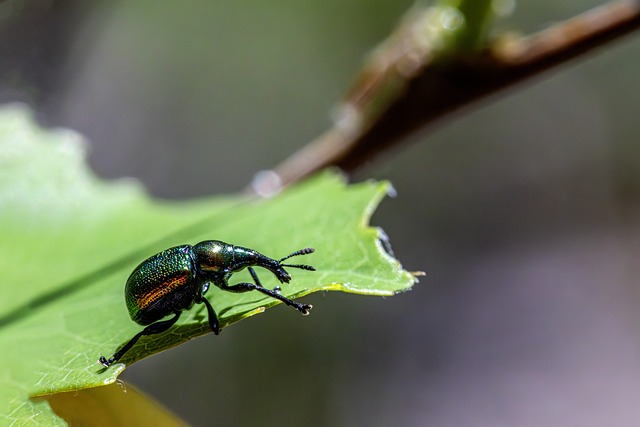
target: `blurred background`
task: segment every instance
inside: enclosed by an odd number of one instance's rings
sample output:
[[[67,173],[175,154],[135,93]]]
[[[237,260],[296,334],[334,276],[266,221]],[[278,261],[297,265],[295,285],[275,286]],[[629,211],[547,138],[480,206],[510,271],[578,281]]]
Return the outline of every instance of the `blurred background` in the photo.
[[[389,234],[397,256],[407,269],[427,271],[413,291],[386,299],[334,293],[316,294],[304,299],[315,306],[313,315],[303,319],[282,307],[241,322],[217,337],[208,335],[133,365],[122,375],[193,425],[422,426],[637,426],[640,422],[640,322],[638,285],[640,242],[640,156],[638,111],[640,34],[603,47],[597,53],[519,87],[440,126],[436,132],[414,136],[411,145],[360,170],[352,179],[391,179],[399,196],[385,201],[372,220]],[[157,197],[179,199],[239,191],[258,170],[272,167],[330,126],[329,115],[369,50],[385,37],[412,2],[401,0],[290,0],[235,2],[195,0],[185,2],[45,0],[7,0],[0,2],[0,102],[24,101],[34,108],[42,124],[74,128],[89,138],[91,166],[104,179],[136,177]],[[496,25],[502,30],[535,31],[602,3],[594,0],[518,2],[512,15]]]

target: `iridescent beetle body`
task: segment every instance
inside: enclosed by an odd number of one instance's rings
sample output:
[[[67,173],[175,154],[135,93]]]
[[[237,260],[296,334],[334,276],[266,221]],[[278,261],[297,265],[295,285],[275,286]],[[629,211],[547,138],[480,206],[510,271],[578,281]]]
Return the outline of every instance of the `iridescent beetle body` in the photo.
[[[301,264],[281,264],[284,260],[300,255],[305,255],[313,252],[313,248],[305,248],[278,260],[270,258],[254,250],[211,239],[194,245],[183,245],[170,248],[148,258],[135,268],[128,279],[125,288],[125,300],[131,319],[147,328],[137,334],[110,358],[100,357],[99,362],[106,367],[119,360],[142,336],[156,334],[166,331],[177,321],[182,311],[190,309],[194,304],[203,303],[207,309],[210,328],[217,335],[220,331],[219,322],[215,310],[204,296],[211,283],[225,291],[241,293],[255,290],[277,299],[307,315],[312,306],[295,302],[281,295],[278,287],[274,290],[265,288],[261,285],[253,267],[262,267],[272,272],[281,283],[287,283],[292,279],[285,267],[315,271],[312,266]],[[255,283],[246,282],[230,285],[228,281],[231,275],[247,267]],[[174,313],[172,318],[162,321],[161,319]]]
[[[167,312],[166,307],[170,307],[174,310],[182,311],[191,308],[197,299],[199,288],[194,261],[190,254],[190,246],[184,245],[168,249],[151,257],[137,267],[131,274],[125,286],[125,300],[131,319],[141,325],[148,325],[166,316]]]

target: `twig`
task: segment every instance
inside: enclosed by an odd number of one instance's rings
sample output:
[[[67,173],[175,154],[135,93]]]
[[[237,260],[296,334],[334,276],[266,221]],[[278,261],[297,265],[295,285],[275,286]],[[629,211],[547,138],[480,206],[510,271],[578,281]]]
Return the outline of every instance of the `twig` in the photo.
[[[394,32],[373,54],[360,73],[336,115],[333,127],[269,172],[257,176],[252,185],[253,191],[263,195],[271,194],[328,166],[336,166],[348,172],[356,169],[382,152],[396,145],[412,132],[425,129],[454,112],[468,106],[485,97],[571,60],[640,28],[640,0],[620,0],[596,8],[530,36],[511,39],[494,39],[485,50],[449,52],[444,49],[437,33],[428,33],[435,19],[442,19],[433,8],[411,11]]]

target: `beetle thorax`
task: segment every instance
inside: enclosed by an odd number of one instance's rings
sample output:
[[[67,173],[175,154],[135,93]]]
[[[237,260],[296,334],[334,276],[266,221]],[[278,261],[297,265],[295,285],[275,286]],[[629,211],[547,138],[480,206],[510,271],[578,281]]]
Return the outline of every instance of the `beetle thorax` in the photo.
[[[195,263],[201,271],[209,273],[224,273],[228,270],[229,266],[233,264],[233,254],[232,245],[217,241],[205,241],[194,245],[192,249]]]

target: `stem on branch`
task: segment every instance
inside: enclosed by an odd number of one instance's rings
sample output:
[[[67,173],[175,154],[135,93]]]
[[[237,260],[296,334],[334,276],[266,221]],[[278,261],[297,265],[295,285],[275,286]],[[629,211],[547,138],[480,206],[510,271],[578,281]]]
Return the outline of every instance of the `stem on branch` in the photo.
[[[434,6],[411,9],[388,38],[375,49],[357,76],[335,115],[333,126],[271,171],[256,176],[251,188],[253,192],[267,196],[324,168],[332,166],[351,172],[383,152],[400,145],[415,131],[428,129],[441,120],[479,100],[569,61],[640,28],[640,0],[618,0],[591,10],[532,35],[509,39],[503,38],[486,39],[488,24],[494,18],[490,0],[442,0]]]

